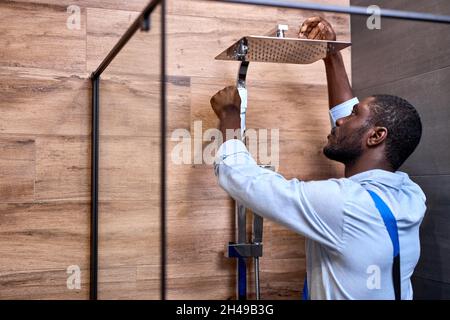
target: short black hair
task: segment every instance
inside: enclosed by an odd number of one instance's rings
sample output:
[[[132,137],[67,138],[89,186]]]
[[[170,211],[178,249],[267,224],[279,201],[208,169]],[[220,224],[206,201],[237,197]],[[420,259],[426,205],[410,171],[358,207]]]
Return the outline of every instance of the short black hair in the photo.
[[[406,100],[396,96],[383,94],[371,95],[375,99],[369,104],[371,111],[371,125],[380,126],[387,128],[388,132],[386,140],[386,157],[394,170],[398,169],[414,151],[418,145],[420,141],[422,133],[422,126],[420,117],[416,109]]]

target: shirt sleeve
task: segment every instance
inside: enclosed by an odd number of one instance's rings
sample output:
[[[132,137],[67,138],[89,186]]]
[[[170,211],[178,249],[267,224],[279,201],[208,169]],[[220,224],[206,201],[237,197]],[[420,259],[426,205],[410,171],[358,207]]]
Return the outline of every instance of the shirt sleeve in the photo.
[[[345,201],[345,179],[333,179],[321,181],[314,181],[306,182],[295,179],[288,180],[276,172],[258,166],[243,143],[238,140],[228,140],[219,148],[214,165],[215,173],[218,178],[219,184],[231,197],[260,216],[277,222],[294,231],[331,248],[338,250],[342,247],[342,239],[344,224],[344,218],[343,209]]]
[[[359,101],[357,97],[355,97],[342,103],[334,107],[329,111],[331,124],[331,125],[333,129],[336,125],[336,121],[341,118],[345,117],[351,114],[352,110],[355,105],[359,103]]]

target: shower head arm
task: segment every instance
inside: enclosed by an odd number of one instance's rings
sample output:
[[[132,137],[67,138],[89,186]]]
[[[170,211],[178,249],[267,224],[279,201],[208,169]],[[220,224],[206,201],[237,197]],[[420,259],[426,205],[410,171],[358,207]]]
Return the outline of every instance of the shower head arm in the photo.
[[[249,63],[248,61],[245,61],[245,55],[241,62],[240,67],[238,72],[237,87],[240,96],[241,102],[240,108],[241,128],[241,139],[244,143],[246,142],[245,138],[246,122],[247,100],[247,92],[246,79]]]

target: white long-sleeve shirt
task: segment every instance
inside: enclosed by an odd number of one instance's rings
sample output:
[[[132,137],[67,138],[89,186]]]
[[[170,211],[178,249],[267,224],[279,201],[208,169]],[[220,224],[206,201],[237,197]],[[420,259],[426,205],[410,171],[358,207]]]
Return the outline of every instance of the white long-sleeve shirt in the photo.
[[[394,299],[394,292],[392,278],[393,247],[383,220],[367,190],[375,191],[391,209],[397,221],[401,256],[402,299],[412,299],[413,293],[410,279],[420,255],[419,228],[426,209],[425,203],[426,199],[420,187],[408,178],[408,174],[398,171],[394,173],[378,169],[368,171],[346,178],[307,182],[296,179],[287,180],[278,173],[259,167],[242,142],[238,140],[228,140],[218,150],[214,167],[220,186],[233,198],[261,216],[276,222],[306,237],[307,278],[310,299]],[[347,113],[341,111],[339,118],[331,111],[332,122],[350,113],[355,102],[347,103]]]

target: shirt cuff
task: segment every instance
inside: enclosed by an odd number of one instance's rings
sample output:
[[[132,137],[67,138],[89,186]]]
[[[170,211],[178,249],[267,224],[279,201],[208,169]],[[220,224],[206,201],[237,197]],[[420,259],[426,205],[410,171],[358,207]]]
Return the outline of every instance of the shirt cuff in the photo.
[[[355,105],[359,103],[359,101],[357,97],[355,97],[342,103],[334,107],[329,111],[330,115],[331,126],[334,128],[336,125],[336,121],[341,118],[345,117],[351,114],[352,110]]]
[[[240,152],[248,152],[247,148],[244,143],[240,140],[236,139],[230,139],[223,143],[219,148],[216,154],[216,158],[214,162],[219,163],[229,156]]]
[[[244,143],[240,140],[236,139],[232,139],[223,143],[219,148],[216,154],[214,165],[214,172],[217,177],[219,173],[219,165],[222,164],[234,165],[235,164],[243,164],[249,162],[248,152],[247,148]]]

